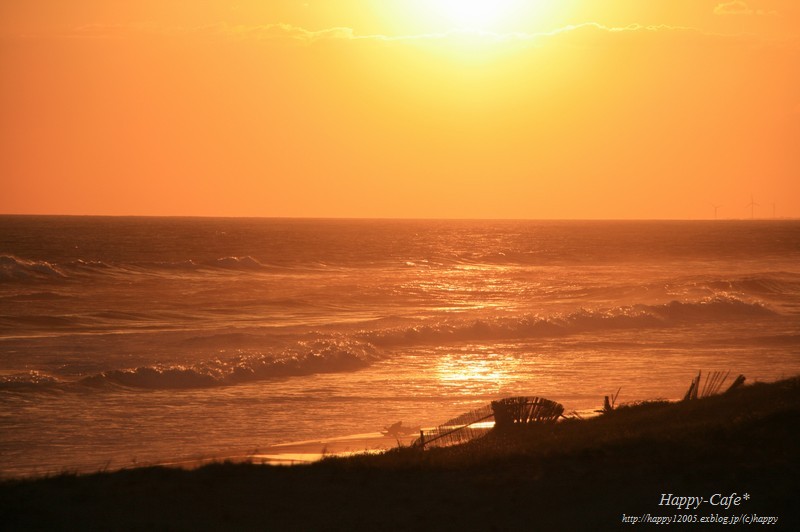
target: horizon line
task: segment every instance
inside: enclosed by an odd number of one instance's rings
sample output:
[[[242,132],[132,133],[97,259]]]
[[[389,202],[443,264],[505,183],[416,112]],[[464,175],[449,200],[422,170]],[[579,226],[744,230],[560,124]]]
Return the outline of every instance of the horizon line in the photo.
[[[109,214],[13,213],[0,213],[0,217],[42,217],[65,218],[135,218],[150,219],[161,218],[184,219],[244,219],[281,220],[356,221],[360,220],[367,221],[512,221],[550,221],[557,222],[580,221],[627,221],[631,222],[640,221],[716,221],[720,222],[729,221],[800,221],[800,217],[790,216],[769,217],[711,218],[612,218],[531,218],[511,217],[507,218],[483,217],[410,217],[388,216],[280,216],[258,215],[182,215],[134,214]]]

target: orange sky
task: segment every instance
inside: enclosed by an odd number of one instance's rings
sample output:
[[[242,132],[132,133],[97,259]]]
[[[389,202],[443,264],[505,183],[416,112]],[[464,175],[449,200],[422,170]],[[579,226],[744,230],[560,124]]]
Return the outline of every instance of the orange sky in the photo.
[[[759,204],[756,216],[800,216],[800,3],[795,0],[459,0],[204,0],[5,0],[0,6],[0,213],[343,217],[567,218],[710,218],[719,204],[719,218],[749,217],[750,194]]]

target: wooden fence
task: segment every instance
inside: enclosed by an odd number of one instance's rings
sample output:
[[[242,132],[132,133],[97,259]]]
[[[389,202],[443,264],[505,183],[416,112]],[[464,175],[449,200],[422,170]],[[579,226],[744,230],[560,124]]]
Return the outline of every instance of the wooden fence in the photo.
[[[463,443],[484,435],[495,427],[502,429],[516,424],[549,423],[557,421],[562,416],[564,408],[561,404],[539,397],[509,397],[492,403],[454,418],[434,428],[421,430],[419,439],[415,440],[414,445],[425,447],[448,446]]]

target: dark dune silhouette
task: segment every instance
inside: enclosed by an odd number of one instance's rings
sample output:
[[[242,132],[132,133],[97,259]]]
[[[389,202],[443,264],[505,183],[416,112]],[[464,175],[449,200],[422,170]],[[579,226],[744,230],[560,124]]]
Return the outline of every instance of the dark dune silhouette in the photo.
[[[613,530],[623,526],[623,516],[775,516],[784,531],[797,525],[796,496],[800,482],[796,443],[800,434],[800,377],[775,383],[744,386],[726,394],[675,403],[656,401],[621,407],[594,419],[513,427],[458,446],[426,450],[405,447],[385,454],[326,459],[308,466],[281,467],[219,462],[192,471],[159,467],[80,476],[66,474],[45,479],[5,481],[0,486],[0,518],[8,530],[53,529],[320,530],[514,530]],[[719,498],[735,493],[749,495],[739,506],[726,508],[706,503],[694,512],[659,505],[666,493]]]

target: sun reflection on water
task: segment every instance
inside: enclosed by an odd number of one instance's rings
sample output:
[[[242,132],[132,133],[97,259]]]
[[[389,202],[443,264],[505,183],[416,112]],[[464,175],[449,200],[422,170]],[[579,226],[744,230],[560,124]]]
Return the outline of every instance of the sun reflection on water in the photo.
[[[495,352],[487,348],[479,348],[471,353],[448,354],[441,357],[436,366],[436,372],[439,383],[449,388],[456,388],[471,394],[494,394],[516,380],[516,374],[520,361],[515,357]]]
[[[521,294],[520,284],[512,276],[518,270],[504,266],[475,264],[457,265],[451,269],[419,270],[417,278],[404,283],[403,288],[410,292],[441,303],[436,309],[447,312],[458,312],[466,309],[475,310],[504,308],[503,309],[515,308],[519,305],[518,299]]]

